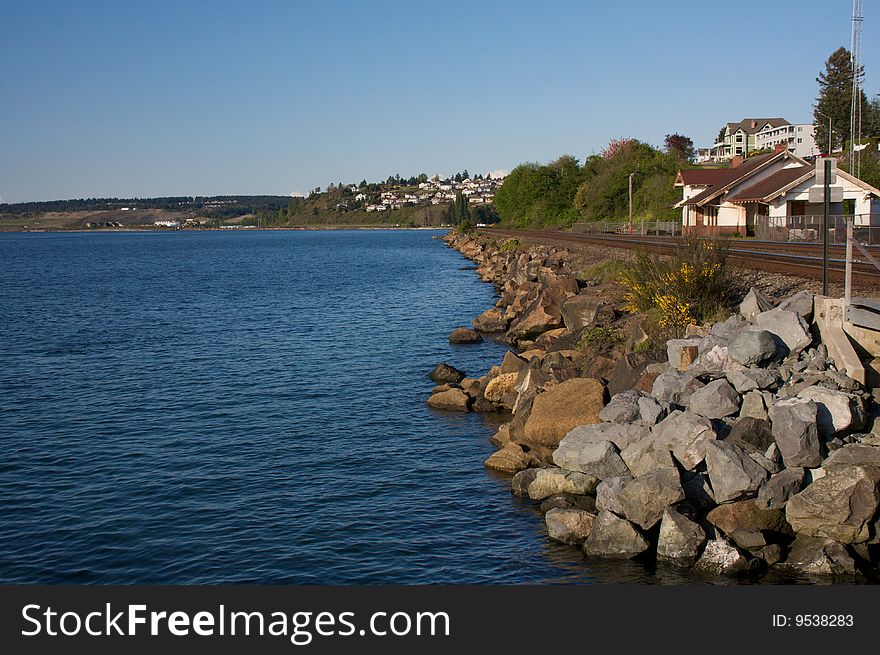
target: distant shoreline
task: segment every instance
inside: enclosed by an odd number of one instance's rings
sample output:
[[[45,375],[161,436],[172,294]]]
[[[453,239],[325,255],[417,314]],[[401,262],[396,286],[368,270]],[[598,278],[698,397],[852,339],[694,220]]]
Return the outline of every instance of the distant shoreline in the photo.
[[[322,226],[305,226],[225,228],[170,229],[148,228],[97,228],[93,229],[75,228],[68,229],[62,228],[30,229],[0,229],[0,234],[8,233],[13,234],[34,233],[179,233],[224,232],[224,233],[282,231],[373,231],[396,230],[412,230],[429,231],[450,230],[453,226],[420,226],[416,227],[385,225],[368,225],[364,226],[342,225],[326,225]]]

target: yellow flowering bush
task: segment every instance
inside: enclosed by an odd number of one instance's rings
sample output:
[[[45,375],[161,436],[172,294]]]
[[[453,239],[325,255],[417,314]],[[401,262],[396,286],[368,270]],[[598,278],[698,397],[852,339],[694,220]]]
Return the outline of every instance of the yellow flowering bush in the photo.
[[[734,284],[726,265],[726,245],[719,242],[691,238],[684,241],[675,255],[663,257],[640,251],[633,266],[622,272],[620,279],[625,288],[625,312],[656,312],[658,325],[665,333],[680,335],[689,324],[702,322],[730,303]]]

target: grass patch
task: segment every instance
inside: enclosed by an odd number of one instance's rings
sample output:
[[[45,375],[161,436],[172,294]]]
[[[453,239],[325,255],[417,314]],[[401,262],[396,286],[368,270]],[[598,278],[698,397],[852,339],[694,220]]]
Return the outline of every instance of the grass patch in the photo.
[[[499,248],[499,252],[509,252],[514,251],[518,249],[520,245],[519,241],[516,239],[508,239],[501,244]]]
[[[618,259],[609,259],[589,267],[582,271],[579,277],[585,280],[597,280],[601,282],[611,282],[619,280],[622,274],[627,268],[627,263]]]

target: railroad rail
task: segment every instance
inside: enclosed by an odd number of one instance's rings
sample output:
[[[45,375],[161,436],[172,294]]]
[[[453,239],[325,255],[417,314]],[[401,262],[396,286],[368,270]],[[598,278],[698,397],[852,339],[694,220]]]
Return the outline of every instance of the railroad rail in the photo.
[[[822,245],[813,243],[775,242],[733,239],[729,241],[728,253],[729,259],[741,266],[767,272],[798,276],[810,279],[822,280]],[[496,228],[485,228],[484,234],[509,238],[560,241],[600,245],[631,250],[642,250],[662,254],[673,253],[682,243],[681,237],[609,235],[584,234],[549,230],[516,230]],[[854,259],[852,267],[853,282],[861,286],[880,287],[880,272],[870,263]],[[828,268],[830,280],[840,282],[844,281],[844,245],[834,244],[828,247],[829,257]],[[870,247],[875,251],[880,255],[880,250]]]

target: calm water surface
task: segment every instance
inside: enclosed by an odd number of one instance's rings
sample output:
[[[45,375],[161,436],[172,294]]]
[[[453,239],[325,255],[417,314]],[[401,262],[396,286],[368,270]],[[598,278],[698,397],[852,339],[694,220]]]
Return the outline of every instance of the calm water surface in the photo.
[[[494,302],[493,287],[478,280],[464,258],[423,231],[0,234],[0,448],[0,582],[147,583],[446,583],[681,582],[673,571],[653,571],[633,563],[587,564],[577,549],[549,544],[533,505],[510,496],[508,478],[486,471],[481,463],[492,451],[493,417],[435,412],[423,404],[432,384],[425,375],[438,361],[449,361],[473,376],[485,373],[505,351],[498,343],[451,347],[445,336]]]

